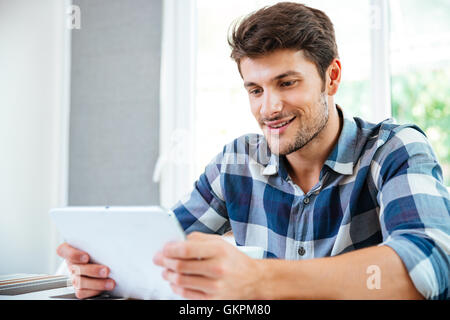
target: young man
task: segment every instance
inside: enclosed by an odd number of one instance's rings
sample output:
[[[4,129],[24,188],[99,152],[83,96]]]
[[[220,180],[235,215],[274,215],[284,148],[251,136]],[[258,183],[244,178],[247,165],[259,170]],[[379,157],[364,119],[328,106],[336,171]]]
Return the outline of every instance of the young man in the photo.
[[[295,3],[281,3],[256,11],[233,28],[229,43],[249,97],[251,109],[264,135],[246,135],[229,144],[206,168],[189,197],[177,204],[173,211],[188,234],[187,241],[167,244],[154,258],[155,263],[165,268],[163,276],[171,284],[173,291],[186,298],[205,299],[444,299],[449,297],[450,233],[450,197],[442,181],[442,172],[431,147],[420,129],[412,125],[399,126],[387,121],[375,124],[347,116],[342,108],[336,105],[333,98],[339,88],[341,69],[332,23],[323,12]],[[77,272],[73,279],[77,285],[77,296],[81,298],[95,295],[108,288],[107,267],[88,264],[89,256],[64,244],[57,250]],[[266,259],[258,260],[249,258],[219,236],[232,230],[238,245],[264,247]]]

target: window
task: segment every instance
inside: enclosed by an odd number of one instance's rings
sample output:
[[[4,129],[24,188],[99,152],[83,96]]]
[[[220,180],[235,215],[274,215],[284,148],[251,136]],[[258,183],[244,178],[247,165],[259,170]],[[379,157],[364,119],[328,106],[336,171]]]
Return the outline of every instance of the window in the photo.
[[[237,137],[250,132],[256,133],[260,132],[257,124],[250,111],[247,95],[243,88],[242,82],[236,64],[230,57],[230,49],[227,42],[227,34],[228,28],[233,20],[254,10],[266,4],[267,1],[252,0],[248,1],[219,1],[197,0],[198,14],[198,45],[197,68],[197,90],[195,110],[195,128],[196,152],[195,171],[197,176],[203,171],[206,164],[218,153],[225,144]]]
[[[412,0],[392,0],[390,14],[391,36],[391,55],[392,113],[397,122],[402,123],[412,122],[418,125],[426,133],[443,168],[444,179],[447,186],[450,185],[450,88],[450,2],[445,0],[432,0],[428,1]]]

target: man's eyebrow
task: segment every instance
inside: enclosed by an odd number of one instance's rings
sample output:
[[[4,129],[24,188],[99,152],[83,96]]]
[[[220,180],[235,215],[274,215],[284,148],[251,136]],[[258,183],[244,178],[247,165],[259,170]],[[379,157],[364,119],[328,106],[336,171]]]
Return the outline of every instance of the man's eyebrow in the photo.
[[[276,76],[270,80],[272,81],[271,82],[281,79],[285,77],[292,76],[296,76],[303,77],[303,74],[297,71],[295,71],[291,70],[293,71],[288,71]],[[252,82],[244,82],[244,87],[246,88],[251,87],[257,85],[256,83]]]

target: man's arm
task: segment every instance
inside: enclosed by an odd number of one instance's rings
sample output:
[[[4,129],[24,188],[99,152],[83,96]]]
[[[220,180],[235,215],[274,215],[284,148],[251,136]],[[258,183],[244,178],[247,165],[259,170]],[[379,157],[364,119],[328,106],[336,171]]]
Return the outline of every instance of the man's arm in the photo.
[[[378,246],[358,250],[337,256],[299,261],[277,260],[269,260],[261,261],[261,285],[258,289],[258,297],[265,299],[423,299],[422,295],[416,290],[400,257],[389,246]]]
[[[380,226],[383,236],[383,242],[378,246],[385,245],[393,249],[402,260],[415,287],[427,299],[449,299],[450,235],[450,195],[443,184],[442,171],[435,154],[425,135],[421,133],[419,128],[405,125],[395,128],[390,134],[391,138],[378,149],[372,161],[371,170],[373,181],[378,191],[377,200],[380,206],[379,211]]]
[[[227,232],[231,229],[227,211],[220,181],[220,167],[222,160],[222,153],[219,153],[206,167],[204,172],[195,183],[193,191],[183,199],[177,202],[172,208],[177,219],[184,230],[188,234],[195,231],[212,234],[223,234]]]
[[[264,260],[251,259],[230,244],[216,236],[193,232],[188,237],[188,241],[167,244],[161,252],[155,256],[155,263],[165,268],[163,276],[171,285],[174,292],[188,299],[423,299],[412,283],[406,269],[394,250],[386,246],[371,247],[332,257],[298,261],[268,259]],[[373,273],[374,267],[379,274]]]

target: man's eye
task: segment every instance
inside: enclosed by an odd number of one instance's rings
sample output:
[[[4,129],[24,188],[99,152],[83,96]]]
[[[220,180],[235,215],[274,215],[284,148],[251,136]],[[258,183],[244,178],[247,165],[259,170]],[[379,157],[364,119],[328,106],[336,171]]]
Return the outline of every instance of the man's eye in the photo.
[[[256,95],[262,92],[262,90],[260,89],[253,89],[252,91],[251,89],[249,93],[253,95]]]
[[[281,83],[281,86],[284,87],[288,87],[293,85],[298,81],[294,80],[291,80],[293,81],[286,81]]]

